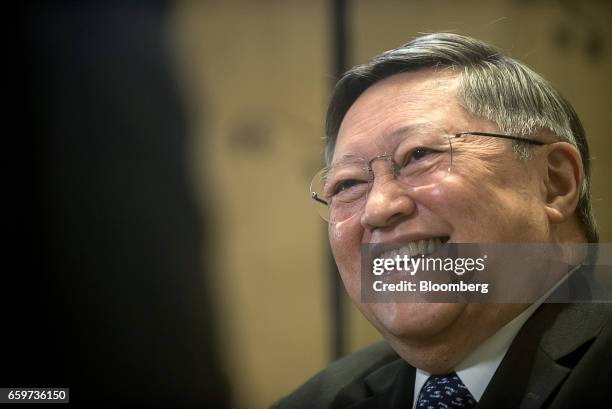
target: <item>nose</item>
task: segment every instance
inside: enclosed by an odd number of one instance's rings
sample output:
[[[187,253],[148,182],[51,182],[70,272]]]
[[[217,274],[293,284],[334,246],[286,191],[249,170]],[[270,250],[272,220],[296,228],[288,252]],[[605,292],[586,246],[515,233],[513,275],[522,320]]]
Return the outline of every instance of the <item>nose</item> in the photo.
[[[413,199],[409,194],[410,188],[404,185],[396,179],[393,173],[388,171],[380,172],[379,176],[374,178],[371,189],[368,193],[361,219],[361,223],[364,228],[377,228],[390,226],[398,220],[410,215],[415,211],[416,205]],[[380,168],[375,170],[373,163],[373,173]]]

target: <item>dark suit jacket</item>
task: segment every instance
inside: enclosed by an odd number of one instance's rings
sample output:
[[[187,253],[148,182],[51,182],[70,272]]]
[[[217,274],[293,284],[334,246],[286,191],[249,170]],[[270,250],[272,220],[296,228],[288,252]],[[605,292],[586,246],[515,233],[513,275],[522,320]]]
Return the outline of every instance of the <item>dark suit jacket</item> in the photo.
[[[512,409],[519,408],[586,408],[600,407],[606,396],[612,396],[612,304],[543,304],[522,327],[500,365],[478,404],[478,408]],[[408,409],[412,407],[415,369],[402,359],[384,342],[380,342],[337,361],[322,371],[297,390],[274,405],[276,409],[311,408],[397,408]]]

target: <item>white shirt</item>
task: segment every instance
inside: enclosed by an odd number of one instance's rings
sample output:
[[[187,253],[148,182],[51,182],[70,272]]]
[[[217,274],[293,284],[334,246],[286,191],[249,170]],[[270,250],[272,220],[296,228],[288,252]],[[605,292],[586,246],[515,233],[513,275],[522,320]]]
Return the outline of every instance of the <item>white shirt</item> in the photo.
[[[546,298],[571,275],[571,271],[554,286],[535,302],[481,344],[464,359],[454,370],[475,399],[479,401],[519,330]],[[416,408],[416,403],[421,389],[431,374],[423,370],[417,368],[416,373],[414,387],[413,409]]]

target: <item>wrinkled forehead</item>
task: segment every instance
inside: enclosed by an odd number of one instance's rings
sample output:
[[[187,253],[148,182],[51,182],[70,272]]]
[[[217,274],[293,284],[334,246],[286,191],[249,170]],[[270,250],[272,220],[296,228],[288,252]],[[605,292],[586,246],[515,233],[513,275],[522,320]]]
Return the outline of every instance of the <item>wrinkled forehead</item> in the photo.
[[[346,113],[341,124],[335,146],[332,164],[345,155],[370,156],[387,150],[403,138],[437,128],[451,129],[448,126],[457,123],[465,113],[458,102],[457,91],[459,80],[458,75],[446,71],[441,73],[429,69],[415,72],[397,74],[376,83],[363,92]]]

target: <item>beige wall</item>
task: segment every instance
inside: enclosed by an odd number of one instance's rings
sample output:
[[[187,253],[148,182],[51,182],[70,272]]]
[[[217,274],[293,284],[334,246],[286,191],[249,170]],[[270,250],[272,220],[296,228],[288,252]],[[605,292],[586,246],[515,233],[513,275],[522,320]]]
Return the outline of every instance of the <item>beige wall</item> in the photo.
[[[278,1],[178,2],[171,26],[190,107],[193,130],[191,157],[194,183],[202,201],[214,205],[217,300],[222,318],[221,341],[238,408],[261,408],[291,390],[328,362],[328,319],[325,226],[310,209],[307,191],[310,178],[321,165],[323,117],[331,79],[328,16],[328,1]],[[609,113],[612,100],[610,5],[605,2],[589,2],[572,15],[558,8],[553,1],[528,2],[504,0],[478,1],[360,1],[352,2],[353,62],[362,62],[380,51],[395,47],[421,32],[452,30],[493,42],[547,77],[573,102],[589,134],[593,158],[595,208],[600,221],[603,241],[612,241],[612,186],[609,182],[612,118]],[[598,60],[587,59],[581,47],[556,48],[553,36],[565,22],[574,29],[574,46],[586,40],[589,26],[604,34],[604,57]],[[348,313],[350,350],[358,348],[379,337],[353,308]]]
[[[324,245],[321,239],[325,226],[310,210],[307,190],[310,177],[321,164],[318,141],[327,88],[324,2],[266,2],[236,3],[216,2],[191,3],[179,6],[174,24],[188,75],[186,89],[191,97],[194,132],[192,159],[196,183],[206,177],[211,191],[200,190],[201,200],[213,204],[217,247],[214,273],[219,287],[218,299],[222,320],[221,344],[238,407],[253,408],[265,407],[326,364],[326,324]]]

